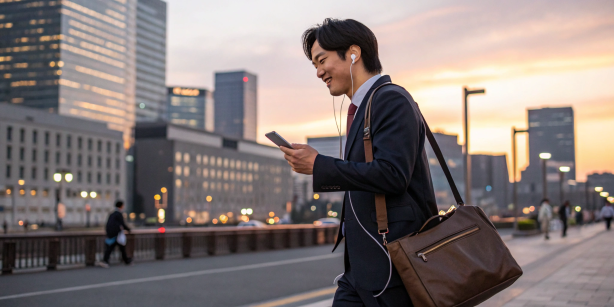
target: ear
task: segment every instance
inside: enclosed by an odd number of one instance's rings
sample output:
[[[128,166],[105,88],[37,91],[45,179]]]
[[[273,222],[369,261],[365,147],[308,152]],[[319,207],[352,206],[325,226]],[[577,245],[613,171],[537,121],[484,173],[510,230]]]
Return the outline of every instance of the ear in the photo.
[[[352,54],[356,55],[355,62],[353,63],[357,64],[361,59],[361,48],[357,45],[351,45],[346,55],[346,59],[347,57],[350,61],[351,63],[351,56]]]

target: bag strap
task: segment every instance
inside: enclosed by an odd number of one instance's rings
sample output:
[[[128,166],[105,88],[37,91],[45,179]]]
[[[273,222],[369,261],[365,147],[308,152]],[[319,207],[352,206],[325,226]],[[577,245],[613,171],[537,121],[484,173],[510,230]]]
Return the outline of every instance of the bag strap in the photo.
[[[456,202],[459,206],[463,206],[464,203],[456,186],[446,162],[440,149],[426,121],[421,113],[420,114],[425,127],[427,138],[438,160],[449,184]],[[390,82],[387,82],[374,89],[370,96],[366,106],[364,121],[363,138],[364,143],[365,159],[367,163],[372,162],[373,160],[373,149],[371,133],[371,111],[372,101],[375,93],[381,88],[388,85],[396,85]],[[375,194],[376,213],[378,228],[378,233],[384,237],[384,245],[387,245],[385,234],[388,233],[388,224],[385,194]]]

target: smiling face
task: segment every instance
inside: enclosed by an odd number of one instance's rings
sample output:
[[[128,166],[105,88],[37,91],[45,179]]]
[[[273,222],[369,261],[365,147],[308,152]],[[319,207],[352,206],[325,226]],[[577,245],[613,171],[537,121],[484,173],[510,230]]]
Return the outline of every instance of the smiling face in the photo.
[[[323,81],[329,89],[330,94],[334,96],[339,96],[344,94],[348,94],[351,90],[351,86],[350,69],[351,61],[349,56],[350,52],[347,52],[345,60],[341,59],[336,51],[330,51],[324,50],[316,40],[311,50],[312,58],[312,62],[317,71],[317,77]]]

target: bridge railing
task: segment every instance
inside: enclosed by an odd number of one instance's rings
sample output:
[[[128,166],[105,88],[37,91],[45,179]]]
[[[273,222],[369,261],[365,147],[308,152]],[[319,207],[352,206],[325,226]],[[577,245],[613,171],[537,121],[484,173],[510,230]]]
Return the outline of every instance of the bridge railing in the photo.
[[[300,247],[335,243],[338,226],[288,225],[281,225],[264,228],[231,227],[189,228],[165,229],[164,233],[156,229],[137,229],[127,235],[126,252],[134,261],[145,261],[208,256]],[[103,232],[84,232],[82,233],[54,233],[35,235],[10,235],[0,236],[0,249],[2,274],[10,274],[17,270],[40,269],[54,270],[59,267],[78,266],[92,266],[103,258],[106,237]],[[111,257],[111,262],[119,262],[121,258],[117,249]]]

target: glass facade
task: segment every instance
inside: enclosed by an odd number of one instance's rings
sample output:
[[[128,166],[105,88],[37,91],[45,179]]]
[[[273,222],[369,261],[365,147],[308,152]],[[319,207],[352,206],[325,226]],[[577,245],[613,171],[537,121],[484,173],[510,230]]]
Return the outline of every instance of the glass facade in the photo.
[[[237,71],[235,72],[219,72],[215,74],[215,131],[226,136],[255,141],[257,133],[257,76],[245,71]]]
[[[174,124],[183,125],[205,130],[212,132],[214,128],[213,96],[211,91],[205,89],[174,87],[168,87],[168,97],[167,112],[169,121]]]
[[[164,118],[166,100],[166,3],[159,0],[138,0],[137,7],[136,80],[136,121],[154,121]]]
[[[16,2],[1,1],[0,6],[0,74],[0,102],[4,102],[45,109],[53,113],[89,119],[106,123],[108,128],[123,132],[125,145],[130,143],[131,129],[134,125],[135,85],[136,0],[117,0],[113,1],[93,0],[27,1]]]

